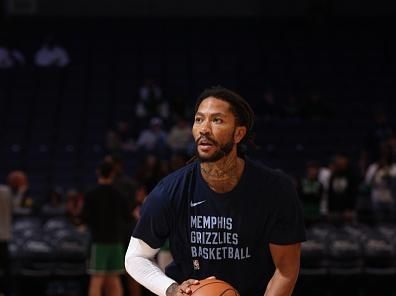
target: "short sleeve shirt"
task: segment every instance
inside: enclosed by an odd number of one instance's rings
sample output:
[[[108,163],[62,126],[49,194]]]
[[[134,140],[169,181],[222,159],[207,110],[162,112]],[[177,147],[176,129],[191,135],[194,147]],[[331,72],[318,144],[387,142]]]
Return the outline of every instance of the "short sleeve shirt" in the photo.
[[[232,191],[225,193],[217,193],[210,189],[201,174],[199,161],[190,164],[163,179],[148,196],[142,208],[141,217],[135,230],[133,236],[144,241],[153,248],[160,248],[168,237],[174,261],[166,268],[166,274],[179,283],[189,278],[203,279],[209,276],[215,276],[232,284],[239,292],[241,296],[262,296],[275,269],[269,249],[269,244],[287,245],[305,241],[305,233],[301,206],[291,179],[284,174],[246,159],[244,171],[239,182]]]

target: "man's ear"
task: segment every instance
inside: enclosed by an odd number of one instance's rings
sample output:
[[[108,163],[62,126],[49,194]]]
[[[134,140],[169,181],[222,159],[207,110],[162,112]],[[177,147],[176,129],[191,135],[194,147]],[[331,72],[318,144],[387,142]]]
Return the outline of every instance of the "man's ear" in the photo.
[[[241,141],[245,136],[247,132],[247,128],[244,126],[237,126],[234,133],[234,143],[237,144],[241,142]]]

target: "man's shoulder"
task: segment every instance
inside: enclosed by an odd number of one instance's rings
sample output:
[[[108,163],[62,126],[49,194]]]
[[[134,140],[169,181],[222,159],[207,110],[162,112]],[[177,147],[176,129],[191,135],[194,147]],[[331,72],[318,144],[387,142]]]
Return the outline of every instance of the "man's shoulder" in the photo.
[[[251,159],[247,158],[249,159],[246,159],[247,164],[251,171],[250,175],[261,180],[264,184],[274,184],[279,185],[279,183],[287,183],[292,182],[292,178],[283,171],[279,169],[277,169],[271,168],[259,161]]]
[[[277,209],[284,207],[284,205],[288,204],[296,199],[296,185],[292,177],[288,175],[283,171],[279,169],[274,169],[260,163],[254,162],[250,164],[251,171],[249,174],[254,181],[254,183],[250,182],[249,187],[253,188],[252,191],[260,196],[266,196],[269,198],[262,198],[259,200],[263,202],[265,206],[270,206],[272,210],[277,211]]]

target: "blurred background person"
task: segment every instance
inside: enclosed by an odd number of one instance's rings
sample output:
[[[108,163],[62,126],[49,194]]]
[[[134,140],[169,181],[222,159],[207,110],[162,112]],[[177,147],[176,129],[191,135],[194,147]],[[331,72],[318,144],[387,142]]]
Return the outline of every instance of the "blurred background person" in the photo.
[[[150,79],[146,79],[144,83],[139,90],[139,99],[136,105],[136,115],[141,122],[147,122],[147,120],[154,117],[158,117],[163,120],[167,120],[169,116],[169,105],[168,101],[163,98],[162,89],[154,80]]]
[[[350,159],[345,154],[339,153],[334,156],[333,170],[329,181],[328,196],[328,209],[331,220],[337,223],[344,222],[353,222],[355,215],[355,208],[357,195],[358,181],[350,165]]]
[[[171,128],[167,138],[167,143],[171,149],[173,153],[178,153],[176,152],[185,153],[190,149],[190,146],[194,144],[190,126],[189,125],[187,120],[183,118],[181,118],[177,120],[176,124],[172,127]]]
[[[167,149],[167,134],[163,127],[163,120],[157,117],[155,117],[150,120],[149,128],[143,130],[140,134],[138,138],[136,143],[137,149],[143,150],[145,152],[154,152],[157,154],[163,154]]]
[[[302,201],[306,226],[310,226],[317,223],[321,220],[321,212],[320,207],[323,199],[323,195],[324,189],[322,185],[319,180],[319,164],[313,161],[309,161],[306,166],[306,174],[298,183],[298,193]]]
[[[75,189],[69,189],[66,193],[66,216],[69,222],[73,225],[77,227],[81,227],[83,223],[82,222],[82,218],[81,216],[84,203],[84,199],[83,194]]]
[[[7,296],[10,295],[11,271],[11,263],[9,251],[9,243],[11,239],[12,231],[12,198],[10,189],[4,185],[0,185],[0,295],[3,294]]]
[[[371,200],[373,212],[377,222],[394,222],[395,217],[396,187],[396,163],[393,161],[392,148],[388,141],[381,144],[379,159],[368,167],[365,179],[365,184],[369,187],[371,194]]]
[[[33,199],[30,195],[29,190],[29,184],[27,175],[22,171],[17,170],[9,173],[7,179],[7,183],[10,188],[13,200],[13,212],[15,216],[26,216],[35,214],[36,205]]]
[[[44,217],[48,218],[52,217],[61,216],[61,217],[66,215],[66,205],[63,199],[63,193],[61,189],[59,188],[55,188],[50,191],[50,192],[48,196],[48,199],[44,204],[41,209],[41,215]]]
[[[127,151],[131,151],[135,150],[135,143],[133,137],[133,133],[131,129],[130,125],[128,121],[123,120],[116,123],[116,128],[108,131],[106,135],[106,148],[113,154],[118,154]]]
[[[56,43],[53,36],[47,36],[41,47],[36,51],[34,58],[34,62],[36,66],[41,67],[57,67],[62,68],[66,66],[70,63],[70,58],[68,53],[66,49],[60,45]]]
[[[123,291],[121,283],[120,275],[124,273],[124,250],[125,226],[130,222],[130,210],[129,205],[124,197],[113,185],[113,181],[115,174],[114,165],[109,162],[102,162],[99,166],[97,172],[98,182],[98,186],[94,189],[86,194],[85,202],[82,216],[88,227],[91,233],[92,239],[91,254],[88,272],[91,274],[89,288],[89,296],[109,295],[119,296],[123,295]]]
[[[137,212],[139,209],[139,204],[136,199],[137,191],[137,185],[135,181],[125,173],[124,168],[124,162],[122,158],[118,155],[108,155],[105,157],[105,161],[113,165],[114,171],[113,185],[123,196],[128,204],[129,211],[129,221],[124,226],[124,248],[127,249],[132,233],[137,221],[138,217]],[[127,274],[125,274],[126,281],[126,285],[128,290],[128,295],[132,295],[139,296],[141,293],[141,288],[139,284],[131,277]]]

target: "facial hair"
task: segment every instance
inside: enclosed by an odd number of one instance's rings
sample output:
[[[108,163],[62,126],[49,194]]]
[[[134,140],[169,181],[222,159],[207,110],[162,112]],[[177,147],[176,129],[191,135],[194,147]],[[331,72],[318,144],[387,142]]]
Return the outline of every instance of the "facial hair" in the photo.
[[[221,145],[216,141],[215,140],[210,138],[210,137],[205,136],[206,139],[212,143],[212,145],[217,146],[218,150],[213,153],[213,155],[206,157],[204,157],[199,154],[198,147],[198,143],[202,136],[197,139],[196,144],[197,144],[196,149],[196,153],[199,160],[200,158],[201,162],[215,162],[230,154],[233,148],[234,144],[235,143],[231,140],[226,143],[222,145]]]

